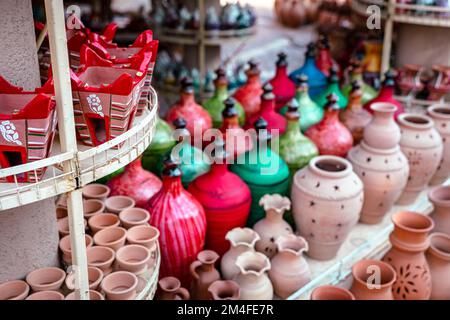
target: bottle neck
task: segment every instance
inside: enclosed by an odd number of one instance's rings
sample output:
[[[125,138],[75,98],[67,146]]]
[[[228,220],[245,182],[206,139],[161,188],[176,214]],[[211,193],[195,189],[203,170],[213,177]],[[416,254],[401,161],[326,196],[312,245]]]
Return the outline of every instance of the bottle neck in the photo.
[[[288,118],[287,121],[286,133],[300,133],[300,127],[299,118]]]
[[[383,86],[380,91],[380,96],[391,96],[389,97],[393,96],[394,92],[394,87],[392,86]]]
[[[194,99],[194,95],[195,94],[191,93],[182,92],[180,95],[180,101],[182,105],[187,105],[191,104],[195,102]]]
[[[224,118],[223,121],[222,127],[222,131],[228,129],[235,128],[239,128],[239,120],[237,116],[233,116],[235,117]]]
[[[362,98],[361,94],[350,94],[350,99],[348,104],[347,109],[354,110],[354,111],[362,109],[362,105],[361,102]]]
[[[225,159],[221,161],[224,163],[213,163],[211,167],[211,173],[215,175],[222,175],[227,173],[228,171],[228,166]]]
[[[214,92],[215,97],[223,97],[225,99],[228,95],[228,88],[227,84],[219,83],[221,84],[216,84],[215,93]]]
[[[166,193],[170,193],[174,195],[174,196],[178,196],[182,192],[183,186],[182,188],[181,177],[179,176],[173,177],[165,176],[162,181],[163,187]]]
[[[287,66],[279,66],[281,67],[277,67],[276,73],[275,77],[287,77]]]
[[[262,99],[261,104],[261,113],[263,113],[274,112],[275,108],[275,100],[273,99]]]
[[[260,78],[259,74],[252,74],[248,75],[247,83],[250,85],[256,85],[260,84]]]

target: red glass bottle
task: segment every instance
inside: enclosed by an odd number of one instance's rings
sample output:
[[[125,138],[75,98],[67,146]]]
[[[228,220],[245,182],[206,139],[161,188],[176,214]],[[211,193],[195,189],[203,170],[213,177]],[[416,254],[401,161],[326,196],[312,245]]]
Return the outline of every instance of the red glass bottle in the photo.
[[[260,110],[261,100],[261,96],[263,92],[262,85],[260,78],[260,71],[256,62],[250,59],[249,64],[249,68],[246,72],[247,78],[247,82],[242,86],[236,90],[233,97],[243,106],[245,113],[247,119],[255,114]]]
[[[309,128],[305,133],[314,143],[318,147],[320,155],[334,155],[342,157],[346,157],[348,151],[352,148],[353,142],[353,138],[351,132],[339,121],[339,106],[337,103],[337,96],[331,93],[328,97],[328,102],[325,108],[325,112],[324,117],[321,122]]]
[[[197,255],[204,247],[206,231],[206,222],[204,209],[200,203],[188,192],[183,187],[181,181],[181,171],[175,163],[169,158],[165,163],[165,167],[162,173],[163,185],[159,192],[154,195],[148,202],[146,208],[150,213],[151,217],[149,223],[160,230],[160,236],[159,240],[161,251],[161,258],[160,277],[173,276],[179,279],[182,283],[184,287],[188,287],[190,283],[190,264],[196,260]]]
[[[228,170],[227,158],[227,154],[224,149],[224,141],[216,138],[212,154],[214,161],[210,172],[195,179],[189,186],[188,190],[203,206],[205,210],[207,223],[206,244],[206,248],[214,251],[222,256],[229,248],[229,243],[225,238],[227,232],[236,227],[244,227],[250,211],[251,199],[250,189],[241,178]]]
[[[316,58],[316,64],[319,69],[328,77],[330,76],[330,69],[334,67],[340,77],[342,77],[341,69],[339,65],[332,57],[330,52],[330,48],[329,41],[327,36],[322,35],[320,39],[317,44],[318,50]]]
[[[273,88],[273,92],[276,97],[276,109],[277,111],[283,107],[295,96],[296,92],[296,87],[294,82],[288,77],[287,70],[288,65],[287,60],[287,56],[284,52],[278,53],[278,60],[276,64],[277,68],[275,77],[269,81]]]
[[[141,161],[141,156],[125,167],[124,172],[111,179],[107,184],[110,187],[111,191],[110,195],[123,195],[128,196],[134,199],[137,207],[145,207],[149,199],[157,192],[161,189],[162,183],[158,177],[152,173],[142,168]]]

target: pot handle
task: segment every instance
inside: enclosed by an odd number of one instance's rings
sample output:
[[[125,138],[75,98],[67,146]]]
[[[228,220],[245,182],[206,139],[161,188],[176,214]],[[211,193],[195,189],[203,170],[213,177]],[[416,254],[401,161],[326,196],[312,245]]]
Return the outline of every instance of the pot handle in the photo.
[[[176,292],[180,297],[181,295],[182,300],[188,300],[190,299],[190,295],[188,290],[182,287],[180,287]]]
[[[202,262],[198,261],[200,260],[195,260],[195,261],[191,263],[190,268],[190,272],[193,277],[197,280],[199,279],[199,275],[197,274],[196,269],[202,265]]]

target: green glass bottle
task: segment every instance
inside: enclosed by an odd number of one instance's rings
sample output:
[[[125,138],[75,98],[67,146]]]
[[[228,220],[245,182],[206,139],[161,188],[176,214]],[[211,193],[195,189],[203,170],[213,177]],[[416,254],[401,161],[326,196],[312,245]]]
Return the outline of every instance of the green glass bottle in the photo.
[[[289,171],[288,167],[282,158],[268,146],[271,136],[267,129],[267,123],[263,118],[259,118],[254,124],[255,131],[257,132],[253,134],[255,138],[254,146],[251,150],[244,153],[237,157],[236,161],[230,166],[230,170],[240,176],[249,187],[251,191],[252,199],[250,214],[246,225],[250,227],[265,216],[264,208],[259,205],[260,198],[266,194],[278,194],[286,196],[288,192],[289,184]]]
[[[340,109],[344,109],[348,104],[348,100],[346,96],[341,92],[339,85],[340,80],[336,68],[332,67],[330,70],[330,75],[328,78],[328,85],[324,91],[314,100],[323,109],[328,102],[327,97],[331,94],[335,94],[338,100],[337,101]]]
[[[304,133],[308,128],[322,120],[324,114],[324,110],[320,107],[311,99],[309,95],[308,78],[305,74],[302,74],[297,77],[296,82],[298,84],[295,97],[290,103],[299,108],[300,118],[300,128]],[[288,109],[287,105],[281,109],[280,113],[284,115]]]
[[[352,88],[352,83],[356,81],[361,85],[362,95],[362,99],[361,101],[363,105],[377,97],[378,93],[375,89],[364,81],[363,76],[363,69],[361,65],[361,60],[353,59],[349,68],[350,74],[350,79],[349,83],[342,88],[343,93],[348,99]]]
[[[229,97],[228,88],[228,82],[225,71],[222,67],[216,70],[216,78],[214,82],[215,86],[215,90],[214,95],[210,99],[203,103],[203,107],[207,110],[210,115],[212,119],[214,128],[220,128],[222,124],[222,112],[225,107],[223,101]],[[237,101],[235,106],[238,112],[239,119],[239,123],[242,127],[245,122],[245,113],[243,107]]]

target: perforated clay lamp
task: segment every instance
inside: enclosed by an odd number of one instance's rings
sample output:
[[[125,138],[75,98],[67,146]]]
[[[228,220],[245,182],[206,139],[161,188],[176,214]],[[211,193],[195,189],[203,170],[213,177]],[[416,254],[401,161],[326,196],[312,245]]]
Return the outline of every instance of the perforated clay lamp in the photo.
[[[287,60],[287,56],[284,52],[278,53],[278,59],[276,65],[276,73],[274,78],[269,81],[273,88],[273,92],[276,98],[276,110],[280,109],[288,103],[295,95],[296,91],[296,87],[294,82],[288,77],[287,70],[288,64]]]
[[[363,76],[363,69],[360,60],[356,59],[352,59],[351,64],[349,68],[350,77],[350,81],[347,85],[343,86],[342,91],[345,96],[349,97],[350,93],[352,90],[352,83],[357,80],[361,85],[362,94],[362,98],[361,102],[363,105],[369,102],[377,97],[378,93],[375,89],[364,81]]]
[[[336,68],[332,67],[330,70],[329,76],[327,80],[327,86],[325,90],[318,96],[314,100],[320,107],[324,107],[327,103],[327,99],[330,94],[336,95],[338,105],[340,109],[344,109],[348,104],[348,99],[343,94],[340,89],[340,79]]]
[[[262,85],[260,77],[260,71],[256,62],[252,60],[248,61],[249,67],[246,71],[247,81],[244,85],[237,89],[233,96],[243,107],[245,112],[246,118],[247,119],[259,111],[261,103],[261,96],[263,93]]]
[[[228,90],[228,82],[225,70],[222,68],[216,69],[216,78],[214,82],[215,87],[215,91],[213,96],[208,100],[203,103],[203,107],[207,110],[211,117],[215,128],[220,128],[223,122],[222,113],[225,107],[224,101],[229,97]],[[245,113],[243,108],[240,103],[236,102],[235,107],[238,114],[239,124],[244,126],[245,120]]]

